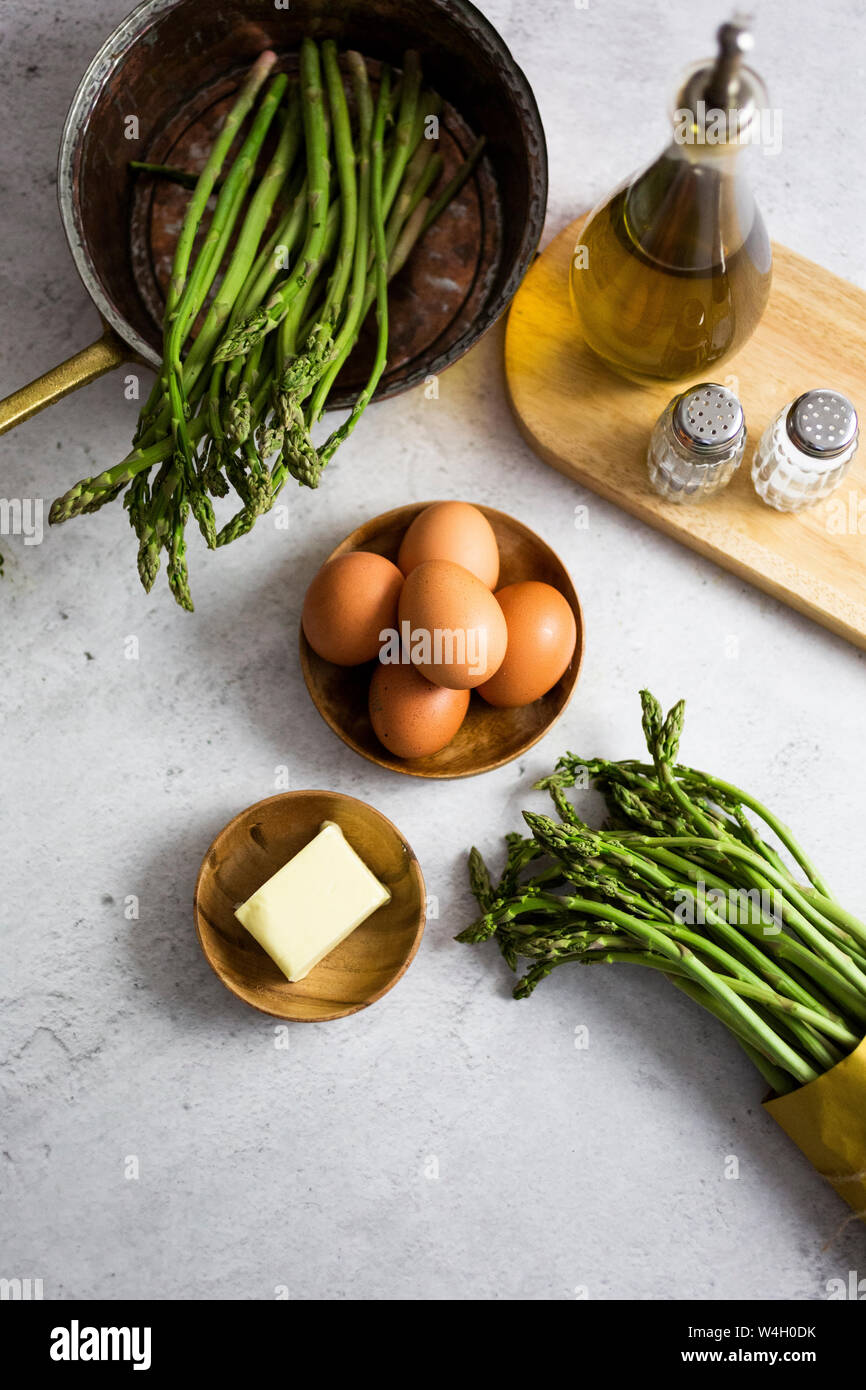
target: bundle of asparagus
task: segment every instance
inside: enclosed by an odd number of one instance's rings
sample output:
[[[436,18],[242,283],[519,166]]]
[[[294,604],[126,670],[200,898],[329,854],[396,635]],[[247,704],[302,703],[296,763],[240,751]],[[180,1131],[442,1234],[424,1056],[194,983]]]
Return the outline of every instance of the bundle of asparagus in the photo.
[[[80,482],[52,504],[51,523],[97,510],[121,493],[139,543],[138,570],[145,590],[151,590],[165,549],[169,583],[178,604],[191,611],[184,530],[191,511],[209,547],[223,546],[250,530],[258,516],[270,508],[290,474],[304,486],[317,487],[322,470],[359,420],[385,369],[388,344],[388,286],[416,244],[473,170],[484,140],[477,142],[464,164],[433,198],[444,165],[432,135],[442,102],[423,86],[419,57],[409,51],[398,81],[383,67],[375,100],[363,56],[346,53],[347,85],[334,42],[301,44],[299,79],[272,74],[277,57],[266,51],[251,68],[198,176],[141,163],[136,168],[195,184],[177,244],[166,296],[161,369],[139,419],[132,450],[118,465]],[[311,435],[374,302],[377,320],[376,351],[368,379],[346,420],[317,447]],[[241,507],[218,531],[211,498],[226,496],[234,488]],[[278,134],[264,169],[258,169],[268,132]],[[207,209],[218,194],[203,236]]]
[[[643,727],[652,762],[561,757],[553,774],[535,785],[550,791],[559,819],[524,811],[530,835],[509,834],[505,870],[496,886],[476,848],[470,854],[470,881],[483,915],[456,938],[471,943],[495,938],[508,965],[516,971],[521,956],[532,963],[513,993],[523,999],[560,963],[631,963],[655,969],[727,1025],[779,1097],[827,1072],[855,1049],[866,1032],[866,926],[839,903],[788,828],[755,798],[727,782],[676,762],[685,708],[681,701],[664,717],[655,697],[642,691]],[[565,791],[579,783],[596,786],[603,793],[610,818],[603,830],[592,830],[580,817]],[[777,839],[780,848],[773,847],[751,817],[758,817]],[[789,868],[779,849],[794,861]]]

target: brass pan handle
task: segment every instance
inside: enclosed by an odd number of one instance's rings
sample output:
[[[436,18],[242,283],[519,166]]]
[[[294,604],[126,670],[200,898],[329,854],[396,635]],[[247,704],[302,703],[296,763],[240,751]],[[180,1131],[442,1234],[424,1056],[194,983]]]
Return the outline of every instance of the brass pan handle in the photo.
[[[0,435],[6,432],[73,391],[131,359],[133,354],[116,333],[107,324],[102,337],[44,374],[0,401]]]

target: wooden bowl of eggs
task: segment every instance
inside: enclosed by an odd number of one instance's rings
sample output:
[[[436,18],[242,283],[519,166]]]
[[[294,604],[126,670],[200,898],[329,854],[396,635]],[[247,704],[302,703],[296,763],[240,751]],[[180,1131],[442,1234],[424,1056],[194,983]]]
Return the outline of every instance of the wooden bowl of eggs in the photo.
[[[359,527],[334,550],[312,580],[304,601],[300,637],[300,661],[308,691],[322,718],[349,747],[380,766],[425,778],[456,778],[486,772],[520,756],[545,734],[568,705],[578,677],[584,648],[581,604],[566,567],[545,542],[521,522],[492,508],[456,501],[409,504],[381,515]]]

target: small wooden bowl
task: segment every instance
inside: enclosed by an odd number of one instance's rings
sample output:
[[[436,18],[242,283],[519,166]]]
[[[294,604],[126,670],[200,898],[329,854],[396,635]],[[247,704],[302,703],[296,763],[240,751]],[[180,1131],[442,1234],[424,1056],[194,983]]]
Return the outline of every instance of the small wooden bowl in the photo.
[[[315,706],[327,724],[353,750],[382,767],[413,776],[444,779],[471,776],[494,769],[522,755],[548,731],[566,708],[577,681],[583,655],[584,631],[581,604],[566,567],[551,548],[524,524],[499,511],[475,504],[491,523],[499,546],[501,565],[498,587],[531,578],[548,583],[560,591],[572,607],[577,625],[577,641],[573,660],[557,684],[546,695],[531,705],[515,709],[494,708],[473,693],[466,718],[454,739],[436,754],[409,760],[397,758],[385,749],[374,733],[368,714],[368,691],[374,664],[341,668],[317,656],[300,630],[300,662],[307,687]],[[404,532],[429,501],[390,510],[357,528],[326,558],[330,559],[357,549],[381,554],[395,562]]]
[[[394,825],[373,807],[339,792],[307,790],[280,794],[259,802],[240,813],[219,833],[205,856],[195,885],[194,904],[196,931],[205,956],[220,979],[234,994],[260,1011],[278,1018],[299,1021],[327,1021],[355,1013],[378,1000],[401,978],[416,954],[424,929],[426,910],[425,886],[417,858]],[[323,820],[334,821],[374,874],[392,892],[390,899],[299,982],[290,982],[234,914],[234,910],[317,834]]]

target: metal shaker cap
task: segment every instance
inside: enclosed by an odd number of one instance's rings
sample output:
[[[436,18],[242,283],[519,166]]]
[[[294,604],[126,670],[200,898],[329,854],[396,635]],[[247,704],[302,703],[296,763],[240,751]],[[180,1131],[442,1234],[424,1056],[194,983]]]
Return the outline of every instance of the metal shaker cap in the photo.
[[[718,383],[702,383],[684,392],[677,398],[672,421],[674,431],[682,444],[702,455],[729,448],[745,431],[744,413],[736,394]]]
[[[816,388],[804,393],[793,402],[787,413],[786,426],[788,436],[798,449],[815,458],[834,458],[845,451],[857,435],[858,421],[856,412],[851,402],[843,395],[835,390]]]

